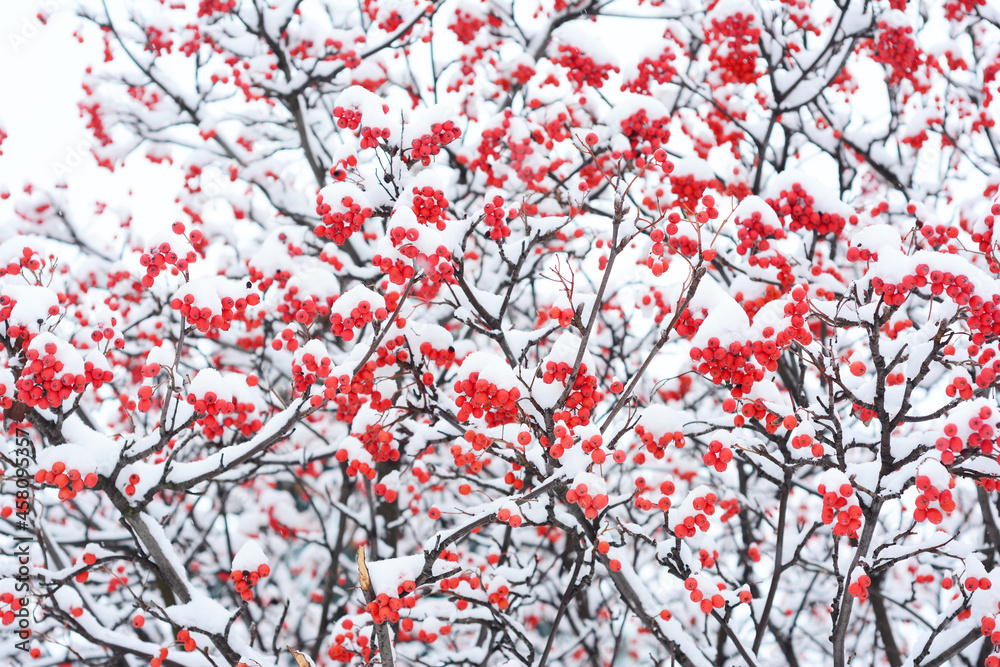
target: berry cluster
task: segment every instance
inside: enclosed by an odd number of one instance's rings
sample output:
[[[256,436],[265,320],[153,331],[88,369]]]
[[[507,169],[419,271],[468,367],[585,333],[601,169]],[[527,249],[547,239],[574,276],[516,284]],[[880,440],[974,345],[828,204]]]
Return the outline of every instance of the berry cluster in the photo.
[[[588,367],[586,363],[581,363],[573,386],[565,402],[565,410],[558,411],[553,415],[555,420],[565,422],[567,428],[571,430],[577,426],[589,424],[592,409],[604,398],[604,393],[598,389],[598,381],[596,377],[588,373]],[[547,361],[542,379],[545,384],[551,384],[555,382],[566,383],[571,375],[572,369],[569,364],[562,362]]]
[[[398,623],[400,619],[399,611],[403,606],[403,601],[397,597],[391,597],[384,593],[377,595],[376,599],[366,605],[366,610],[372,617],[373,621],[377,626],[386,623]]]
[[[576,91],[580,91],[585,84],[595,88],[600,88],[608,79],[611,71],[619,72],[619,68],[615,65],[597,63],[588,55],[575,46],[564,44],[560,44],[557,50],[557,54],[551,61],[566,68],[569,79],[574,82]]]
[[[484,206],[484,220],[489,230],[489,235],[492,240],[498,241],[511,235],[511,231],[506,222],[507,217],[513,217],[504,211],[504,199],[498,195],[493,197],[492,202],[487,202]]]
[[[375,462],[398,461],[400,456],[399,450],[393,446],[393,436],[391,432],[378,424],[368,425],[364,432],[356,436]],[[386,486],[382,485],[384,490],[388,492]]]
[[[177,292],[170,302],[171,308],[181,313],[188,323],[196,327],[202,334],[213,330],[228,331],[233,320],[244,320],[246,308],[260,304],[260,296],[255,293],[243,295],[246,291],[235,282],[221,279],[216,284],[219,293],[213,295],[205,291],[194,290],[186,286]]]
[[[709,58],[713,63],[713,70],[719,72],[723,83],[753,84],[760,75],[755,66],[759,53],[756,43],[761,33],[760,28],[756,26],[751,13],[744,14],[738,11],[722,19],[713,18],[705,30],[705,41],[711,44]]]
[[[0,265],[0,277],[9,275],[18,276],[24,268],[30,271],[39,271],[46,263],[45,259],[36,251],[27,246],[22,249],[20,257],[6,261],[8,263],[4,265]]]
[[[0,595],[0,604],[9,607],[4,610],[0,616],[0,623],[6,626],[14,623],[17,617],[17,613],[22,609],[21,598],[15,596],[10,592],[5,592]]]
[[[933,249],[943,249],[948,252],[953,253],[957,252],[957,248],[952,242],[959,236],[959,228],[954,226],[923,224],[918,231],[923,238],[923,243]]]
[[[457,38],[463,45],[467,45],[472,42],[486,23],[482,18],[460,8],[455,10],[455,16],[453,22],[448,25],[449,29],[454,32]]]
[[[733,453],[732,449],[725,447],[720,441],[714,440],[709,444],[709,450],[704,454],[703,458],[704,464],[714,467],[717,472],[724,472],[733,458]]]
[[[374,321],[384,321],[388,316],[389,311],[381,305],[373,310],[368,300],[362,300],[348,312],[347,318],[339,312],[334,312],[330,318],[331,325],[330,330],[332,334],[341,338],[345,341],[349,341],[353,339],[356,331],[361,330],[366,325]]]
[[[50,470],[38,470],[34,476],[34,481],[39,484],[47,484],[59,488],[58,496],[62,500],[70,500],[85,488],[93,488],[99,481],[97,473],[92,472],[82,475],[78,469],[67,469],[64,462],[55,462]]]
[[[198,255],[194,250],[188,251],[184,257],[180,257],[171,247],[170,242],[164,242],[140,256],[140,265],[145,268],[146,273],[141,280],[142,285],[148,289],[152,286],[156,277],[168,266],[173,267],[174,273],[187,271],[189,265],[197,261]],[[184,229],[183,223],[174,223],[175,230],[179,227],[182,233]],[[195,230],[191,232],[192,237],[196,235],[201,236],[200,231]]]
[[[198,417],[196,423],[204,429],[205,437],[212,439],[222,436],[226,428],[237,429],[243,436],[248,437],[259,431],[262,425],[262,420],[257,416],[258,408],[253,402],[242,402],[230,395],[226,397],[220,396],[213,391],[206,391],[200,396],[193,391],[187,395],[187,403],[193,407]],[[142,398],[142,390],[139,397]]]
[[[625,82],[622,86],[622,90],[627,90],[632,92],[646,95],[650,94],[650,80],[662,84],[669,83],[677,75],[677,71],[673,65],[675,55],[670,48],[666,48],[660,55],[655,58],[645,57],[639,62],[637,67],[638,71],[636,77]]]
[[[661,117],[654,120],[650,119],[645,109],[641,109],[620,122],[622,133],[629,141],[630,145],[633,150],[637,148],[641,142],[647,142],[650,151],[654,151],[669,140],[670,134],[668,126],[670,120],[668,116]]]
[[[848,587],[848,593],[860,601],[865,601],[868,597],[868,589],[872,582],[869,576],[859,569],[859,575],[855,577]]]
[[[256,571],[234,569],[231,573],[230,577],[235,583],[235,589],[240,595],[243,600],[248,602],[254,600],[253,589],[259,580],[268,576],[270,572],[269,566],[266,563],[259,565]]]
[[[736,217],[737,234],[738,238],[737,252],[742,255],[759,250],[764,251],[770,249],[770,239],[780,240],[785,237],[784,229],[780,227],[775,227],[764,222],[761,213],[755,211],[748,217]]]
[[[506,389],[479,377],[479,372],[473,372],[466,379],[456,381],[454,387],[458,395],[455,400],[459,410],[458,419],[463,422],[472,417],[485,419],[487,426],[491,427],[516,422],[518,415],[517,401],[520,397],[520,390],[516,387]]]
[[[592,520],[597,518],[599,511],[607,507],[609,500],[603,479],[590,473],[580,473],[574,480],[574,484],[566,493],[566,502],[573,504],[577,504],[584,512],[587,518]]]
[[[438,230],[444,230],[446,226],[443,217],[447,212],[448,202],[442,190],[428,186],[420,188],[416,187],[412,189],[413,198],[412,209],[419,223],[426,225],[435,225]]]
[[[82,393],[88,384],[98,388],[113,378],[112,372],[105,368],[97,368],[91,360],[83,362],[70,345],[47,333],[31,337],[26,354],[26,361],[20,376],[15,383],[16,399],[30,407],[37,407],[41,409],[58,409],[74,394]],[[100,355],[92,354],[92,359],[103,360]],[[81,365],[84,372],[72,372],[74,367],[78,370]]]
[[[847,480],[841,472],[838,478],[841,483],[828,485],[821,482],[818,487],[818,492],[823,495],[823,507],[821,517],[825,525],[836,522],[833,528],[834,535],[857,538],[857,531],[861,526],[862,511],[852,485]],[[832,478],[831,473],[839,473],[835,470],[831,470],[826,473]]]
[[[371,650],[368,645],[369,639],[360,633],[355,634],[352,619],[344,619],[341,624],[342,632],[337,633],[334,637],[334,643],[329,647],[327,654],[331,660],[345,664],[354,661],[358,656],[359,651],[347,648],[344,643],[356,643],[366,664],[371,654]]]
[[[704,582],[699,582],[698,578],[694,576],[689,576],[684,583],[684,587],[689,593],[690,600],[698,604],[701,611],[706,614],[710,613],[715,609],[722,609],[725,605],[725,600],[721,594],[717,593],[709,594],[706,590],[711,592],[711,587],[704,584]],[[722,585],[718,585],[715,590],[722,590]]]
[[[681,518],[671,517],[671,522],[677,521],[672,531],[679,538],[693,537],[699,529],[706,532],[710,525],[708,517],[715,514],[718,498],[716,494],[710,491],[705,487],[700,487],[691,492],[689,496],[678,509]]]
[[[416,138],[411,141],[410,159],[414,162],[418,160],[425,166],[430,164],[431,158],[439,153],[442,147],[450,143],[461,136],[461,130],[452,121],[448,120],[442,123],[436,123],[432,125],[430,133]]]
[[[673,443],[678,448],[683,448],[686,443],[684,435],[681,431],[671,432],[667,431],[657,437],[652,426],[644,426],[641,422],[635,426],[634,431],[648,451],[657,459],[661,459],[664,457],[666,448]]]
[[[318,237],[332,240],[338,245],[342,245],[355,233],[361,230],[366,220],[372,216],[373,212],[371,208],[356,201],[350,196],[345,196],[341,199],[338,210],[333,210],[329,203],[324,202],[323,194],[318,194],[316,211],[322,218],[322,223],[314,228],[314,232]]]
[[[921,69],[927,69],[929,62],[925,54],[917,45],[912,35],[913,26],[891,26],[885,21],[880,21],[875,39],[872,45],[872,60],[887,66],[889,70],[889,83],[896,86],[905,80],[909,81],[917,92],[927,92],[930,87],[929,83],[918,76]]]
[[[916,486],[920,493],[915,499],[914,520],[918,522],[928,521],[936,525],[942,522],[945,514],[949,514],[957,507],[949,489],[938,490],[927,475],[917,475],[916,480]],[[950,486],[955,487],[953,478],[950,482]],[[931,507],[936,502],[938,507]]]
[[[834,234],[839,235],[845,227],[847,222],[842,216],[837,213],[825,212],[816,210],[814,197],[808,194],[804,187],[799,183],[793,183],[791,190],[782,190],[776,198],[767,198],[767,202],[781,218],[787,219],[790,231],[796,232],[803,229],[821,235]],[[852,216],[852,224],[857,222],[856,216]]]
[[[822,444],[814,440],[813,436],[809,434],[800,434],[792,437],[791,442],[793,448],[798,449],[809,447],[813,456],[818,457],[823,456],[825,449]]]
[[[956,456],[962,452],[967,446],[977,448],[985,455],[992,455],[996,442],[994,425],[988,422],[993,416],[993,410],[988,406],[983,406],[967,420],[969,435],[965,438],[960,437],[958,424],[948,422],[943,429],[944,435],[936,440],[935,445],[936,449],[941,452],[941,462],[946,465],[954,463]],[[969,387],[966,380],[965,386]]]
[[[689,213],[694,212],[707,189],[721,189],[721,184],[718,180],[698,178],[696,175],[688,173],[684,174],[675,172],[670,177],[671,191],[677,198],[674,205]]]

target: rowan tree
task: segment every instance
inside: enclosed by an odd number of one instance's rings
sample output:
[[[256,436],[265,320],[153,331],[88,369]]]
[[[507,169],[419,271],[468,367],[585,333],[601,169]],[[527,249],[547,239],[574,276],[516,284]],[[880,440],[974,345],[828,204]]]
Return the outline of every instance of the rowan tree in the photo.
[[[92,168],[123,172],[153,162],[176,205],[167,211],[73,187],[73,177],[5,186],[0,233],[0,405],[4,418],[0,619],[12,638],[0,653],[15,664],[184,666],[365,665],[789,665],[998,665],[999,609],[1000,262],[994,232],[1000,183],[1000,10],[989,1],[602,1],[189,0],[82,3],[78,9],[78,40],[105,45],[83,80],[78,109],[92,137]]]

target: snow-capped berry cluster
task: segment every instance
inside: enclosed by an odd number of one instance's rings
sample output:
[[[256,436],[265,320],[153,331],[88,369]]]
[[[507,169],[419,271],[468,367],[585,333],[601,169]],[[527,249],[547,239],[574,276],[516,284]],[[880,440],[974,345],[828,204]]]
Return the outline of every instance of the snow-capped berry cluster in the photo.
[[[586,517],[592,520],[597,518],[599,512],[608,506],[609,498],[606,492],[606,484],[603,478],[591,473],[580,473],[575,477],[571,486],[566,493],[566,502],[578,505],[584,512]]]
[[[489,235],[492,240],[499,241],[511,235],[511,231],[506,222],[508,214],[504,209],[504,201],[501,196],[495,195],[492,200],[484,205],[484,221],[489,229]]]
[[[708,517],[715,514],[718,496],[704,485],[692,490],[684,501],[670,516],[670,521],[674,534],[679,538],[693,537],[698,530],[707,531],[710,525]]]
[[[930,477],[926,475],[917,475],[916,480],[916,487],[920,492],[914,501],[915,507],[913,515],[916,522],[928,521],[933,524],[940,524],[946,515],[950,514],[957,507],[950,489],[939,490],[932,482]],[[954,487],[954,480],[950,478],[950,487]]]
[[[824,473],[817,488],[818,492],[823,495],[823,507],[821,517],[825,524],[834,523],[833,534],[840,536],[857,537],[857,531],[861,526],[861,518],[863,513],[852,485],[843,472],[831,468]]]
[[[425,166],[430,164],[432,157],[440,153],[441,147],[450,143],[461,136],[461,131],[450,119],[440,123],[434,123],[429,133],[416,138],[411,141],[411,151],[409,156],[412,161],[419,161]]]
[[[787,219],[788,228],[794,232],[801,230],[811,231],[819,235],[835,234],[840,235],[848,222],[840,213],[818,210],[814,196],[810,195],[801,183],[796,182],[791,185],[790,189],[783,189],[776,197],[768,198],[767,202],[781,218]],[[851,222],[857,222],[856,218]]]
[[[684,583],[684,587],[689,593],[689,599],[698,605],[698,607],[703,613],[707,614],[711,613],[714,609],[722,609],[725,605],[725,599],[719,592],[712,592],[712,585],[699,576],[689,576]],[[722,590],[719,585],[715,585],[715,591]]]
[[[871,578],[860,568],[856,569],[857,574],[852,579],[848,586],[848,593],[860,601],[865,601],[868,597],[868,589],[872,583]]]
[[[463,45],[467,45],[473,41],[487,22],[477,13],[473,13],[467,8],[460,7],[455,10],[455,15],[453,21],[448,24],[448,28],[455,34],[457,38]]]
[[[488,427],[513,423],[517,420],[518,414],[517,401],[521,395],[518,387],[505,388],[480,377],[479,372],[472,372],[464,379],[455,381],[454,389],[458,394],[455,401],[459,411],[457,416],[460,421],[466,421],[472,416],[478,419],[485,419]]]
[[[59,409],[72,395],[82,393],[88,385],[98,388],[114,378],[105,358],[95,351],[88,355],[87,362],[83,361],[72,345],[48,333],[31,336],[25,355],[25,364],[14,386],[17,400],[29,406],[44,409]]]
[[[245,570],[233,569],[230,576],[231,580],[235,583],[235,590],[240,595],[243,600],[248,602],[254,600],[253,588],[260,579],[267,577],[270,573],[270,567],[265,563],[258,566],[257,570]]]
[[[641,94],[650,94],[650,81],[654,81],[660,84],[666,84],[678,75],[673,63],[676,56],[670,48],[665,48],[657,57],[645,57],[638,63],[636,76],[622,84],[622,89]]]
[[[335,203],[336,209],[329,203],[324,200],[324,196],[321,192],[317,197],[316,213],[322,217],[322,223],[313,228],[317,237],[333,240],[338,245],[342,245],[355,233],[362,229],[366,220],[370,218],[373,214],[371,207],[363,200],[356,201],[354,197],[347,195],[342,197]]]
[[[761,76],[756,67],[760,52],[757,44],[761,31],[752,14],[737,12],[722,18],[712,18],[709,25],[705,26],[705,41],[712,46],[708,57],[714,64],[713,70],[719,73],[723,83],[752,84]]]
[[[659,148],[669,140],[670,134],[668,127],[670,120],[668,116],[651,119],[648,115],[646,109],[641,109],[620,122],[622,133],[628,139],[633,152],[643,141],[651,152]]]
[[[367,425],[364,431],[356,436],[371,456],[375,462],[395,461],[399,460],[400,452],[393,444],[394,440],[392,432],[378,424]]]
[[[361,329],[366,325],[374,321],[384,321],[388,316],[388,310],[383,306],[379,306],[373,309],[368,300],[360,300],[357,305],[349,310],[346,317],[339,312],[334,312],[330,319],[331,324],[330,329],[332,333],[346,341],[353,340],[354,332]]]
[[[412,189],[413,200],[412,210],[421,224],[436,226],[438,230],[443,230],[447,227],[444,221],[448,206],[448,202],[443,191],[430,186],[424,186],[420,188],[416,187]]]
[[[183,272],[198,259],[198,254],[193,250],[188,250],[183,258],[174,250],[169,242],[163,242],[146,252],[140,256],[140,265],[145,268],[146,273],[141,280],[142,285],[147,288],[152,287],[155,279],[166,267],[172,267],[179,272]],[[174,224],[175,230],[179,229],[182,234],[184,230],[184,224],[179,222]],[[196,235],[200,238],[202,233],[198,230],[191,231],[192,238]]]
[[[737,216],[735,220],[738,239],[737,252],[742,255],[759,250],[764,251],[770,249],[770,239],[778,240],[783,239],[785,235],[784,229],[779,226],[774,226],[765,222],[760,211],[755,211],[749,216]]]
[[[671,191],[676,197],[674,205],[689,213],[693,213],[696,209],[706,190],[711,189],[717,189],[722,186],[716,178],[705,178],[693,173],[676,171],[670,175]],[[686,256],[693,256],[693,254],[686,254]],[[668,229],[668,234],[672,235]]]
[[[246,286],[238,281],[219,276],[194,280],[181,287],[169,301],[172,309],[181,313],[190,325],[195,326],[201,333],[208,333],[213,330],[228,331],[232,322],[246,319],[246,308],[260,304],[260,295],[249,291]]]
[[[25,268],[29,271],[38,271],[46,265],[46,261],[38,251],[29,246],[24,246],[19,255],[6,260],[6,264],[0,264],[0,277],[7,276],[18,276]]]
[[[94,471],[83,474],[77,469],[67,469],[65,463],[57,460],[49,470],[39,469],[34,476],[35,483],[58,487],[59,491],[59,498],[63,500],[70,500],[85,488],[94,488],[100,479]]]
[[[686,443],[685,435],[680,431],[672,431],[657,429],[652,423],[645,423],[640,418],[640,422],[636,424],[634,431],[641,441],[643,445],[655,458],[660,459],[664,457],[666,448],[673,444],[679,449],[684,447]]]
[[[338,127],[354,131],[360,127],[360,149],[373,148],[377,146],[380,139],[387,139],[391,137],[391,132],[388,128],[373,126],[368,124],[362,125],[362,111],[352,106],[338,106],[334,107],[333,114]],[[382,113],[387,114],[389,110],[388,105],[382,104]]]
[[[563,66],[568,70],[567,75],[575,85],[576,90],[580,91],[585,84],[598,89],[607,81],[612,71],[616,73],[620,71],[616,65],[596,62],[590,55],[586,54],[576,46],[565,44],[560,44],[557,49],[557,54],[550,59],[553,63]]]

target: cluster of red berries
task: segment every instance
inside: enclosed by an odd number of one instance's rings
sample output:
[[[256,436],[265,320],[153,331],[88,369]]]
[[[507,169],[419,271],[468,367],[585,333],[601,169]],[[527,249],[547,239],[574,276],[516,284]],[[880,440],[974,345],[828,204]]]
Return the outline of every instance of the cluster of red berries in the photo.
[[[237,429],[243,436],[248,437],[259,431],[263,423],[257,415],[257,406],[250,402],[241,402],[232,397],[225,399],[210,391],[199,397],[193,393],[188,395],[187,402],[194,407],[195,412],[200,416],[196,423],[203,427],[205,437],[211,439],[221,436],[226,428]],[[139,396],[142,398],[142,389]]]
[[[757,250],[765,251],[769,249],[771,239],[780,240],[785,237],[784,229],[765,223],[760,212],[754,212],[748,217],[739,217],[735,219],[738,240],[737,251],[740,255],[745,255],[749,252]]]
[[[671,432],[667,431],[658,437],[653,431],[652,427],[647,427],[640,423],[635,426],[634,431],[648,451],[657,459],[661,459],[664,457],[666,448],[673,443],[678,448],[683,448],[687,442],[684,435],[681,431]]]
[[[67,469],[64,462],[55,462],[50,470],[38,470],[34,476],[35,483],[46,484],[59,488],[59,498],[63,500],[70,500],[85,488],[93,488],[99,481],[97,473],[92,472],[82,475],[78,469]]]
[[[729,447],[725,447],[720,441],[714,440],[709,443],[709,450],[703,455],[703,460],[706,465],[714,467],[719,472],[724,472],[733,458],[733,451]]]
[[[479,372],[473,372],[466,379],[455,381],[454,389],[458,394],[455,400],[459,410],[458,416],[459,421],[467,421],[471,416],[480,419],[485,419],[487,426],[491,427],[516,422],[518,415],[517,401],[520,397],[520,390],[516,387],[506,389],[479,377]]]
[[[818,457],[823,456],[825,449],[822,444],[814,440],[813,436],[809,434],[800,434],[792,437],[791,442],[793,448],[798,449],[809,447],[813,456]]]
[[[450,368],[455,362],[456,358],[456,351],[452,346],[447,349],[437,349],[431,342],[425,341],[419,345],[419,352],[430,362],[444,369]]]
[[[633,150],[637,148],[641,142],[646,142],[653,152],[669,140],[670,134],[668,127],[670,119],[666,116],[655,119],[650,119],[645,109],[641,109],[620,122],[622,133],[629,141],[630,145]]]
[[[608,494],[602,492],[603,480],[589,473],[584,473],[577,476],[575,485],[566,491],[566,502],[573,504],[577,504],[584,512],[587,518],[592,520],[597,518],[599,511],[607,507],[609,500]]]
[[[354,338],[355,332],[374,321],[384,321],[388,316],[388,310],[384,307],[371,308],[371,304],[367,300],[363,300],[351,309],[346,317],[339,312],[334,312],[329,319],[331,323],[330,330],[332,334],[341,338],[347,342]]]
[[[282,297],[282,302],[277,305],[276,310],[283,323],[288,324],[295,322],[304,325],[308,325],[318,318],[325,318],[329,317],[331,307],[335,300],[334,296],[329,296],[324,299],[311,294],[299,298],[299,287],[295,285],[289,285]]]
[[[377,626],[386,623],[398,623],[400,619],[399,611],[403,606],[403,600],[397,597],[391,597],[383,593],[377,596],[375,600],[366,605],[366,610],[372,617],[373,621]]]
[[[484,221],[489,229],[489,235],[492,240],[498,241],[511,235],[511,231],[506,222],[507,217],[512,217],[504,209],[504,199],[498,195],[493,197],[492,201],[488,202],[484,205]]]
[[[441,147],[450,143],[461,136],[461,130],[452,121],[448,120],[442,123],[436,123],[432,125],[430,133],[423,135],[412,140],[410,158],[413,162],[419,160],[424,166],[429,165],[433,156],[439,154]]]
[[[920,229],[920,234],[926,244],[932,248],[937,249],[946,246],[945,250],[952,253],[957,252],[957,248],[953,245],[948,245],[959,236],[959,231],[958,227],[952,226],[946,226],[941,224],[935,225],[925,224]]]
[[[98,388],[113,378],[112,371],[96,368],[91,360],[84,363],[84,372],[75,374],[67,371],[63,360],[57,358],[61,347],[66,345],[48,333],[34,336],[26,353],[26,362],[20,377],[15,381],[16,399],[30,407],[37,407],[41,409],[57,409],[74,394],[82,393],[88,384]],[[76,356],[75,350],[70,353]]]
[[[875,39],[872,45],[872,60],[889,67],[889,81],[891,85],[898,85],[904,80],[910,81],[917,92],[926,92],[930,87],[928,82],[920,80],[918,75],[921,69],[927,67],[928,59],[912,37],[913,26],[891,26],[885,21],[880,21]]]
[[[557,412],[554,416],[556,420],[565,422],[569,430],[577,426],[589,424],[592,409],[604,398],[604,394],[598,388],[598,381],[596,377],[588,373],[587,364],[581,363],[573,387],[565,402],[566,410]],[[555,382],[567,382],[572,371],[571,366],[564,362],[547,361],[542,378],[545,384],[551,384]]]
[[[19,275],[23,269],[27,269],[31,271],[37,271],[43,267],[46,263],[45,259],[36,251],[29,247],[24,247],[21,252],[21,256],[15,259],[8,260],[6,264],[0,266],[0,277],[9,275],[14,276]]]
[[[368,644],[369,638],[359,633],[355,636],[353,621],[349,619],[344,619],[341,624],[343,631],[334,635],[334,642],[327,651],[328,656],[334,661],[342,663],[350,663],[358,657],[358,651],[352,650],[344,645],[348,642],[356,642],[361,651],[363,659],[367,663],[372,652]]]
[[[391,432],[378,424],[367,426],[364,432],[357,436],[359,440],[368,452],[376,462],[394,461],[398,461],[400,456],[399,450],[393,446],[393,436]]]
[[[19,597],[15,597],[11,592],[5,592],[0,595],[0,604],[8,606],[8,609],[4,610],[0,616],[0,623],[6,626],[14,623],[17,617],[17,613],[23,608]]]
[[[673,65],[676,56],[670,48],[665,48],[663,52],[655,58],[645,57],[637,65],[638,72],[635,78],[627,81],[622,85],[622,90],[627,90],[636,93],[650,95],[650,81],[654,81],[660,84],[665,84],[677,77],[677,71]]]
[[[920,493],[915,499],[914,520],[918,522],[928,521],[936,525],[942,522],[945,514],[949,514],[956,508],[956,504],[949,489],[938,490],[927,475],[917,475],[916,480],[916,486]],[[951,480],[950,486],[954,487],[954,480]],[[938,507],[930,506],[936,502]]]
[[[421,224],[436,226],[438,230],[444,230],[446,226],[443,216],[447,213],[448,202],[443,191],[429,186],[425,186],[421,188],[415,187],[412,190],[413,199],[412,210]]]
[[[699,605],[699,609],[705,614],[709,614],[715,609],[722,609],[725,605],[725,600],[721,594],[715,593],[710,595],[702,589],[702,585],[695,576],[690,576],[685,580],[684,585],[685,589],[689,592],[689,599]],[[722,590],[721,585],[716,590]]]
[[[749,84],[754,83],[760,75],[756,68],[756,62],[760,52],[756,45],[761,33],[760,28],[754,24],[752,14],[736,12],[722,19],[713,18],[709,26],[705,27],[705,42],[711,44],[709,58],[713,63],[713,70],[719,72],[723,83],[732,83]]]
[[[369,206],[357,202],[350,196],[344,196],[339,203],[338,210],[334,210],[329,203],[325,202],[322,194],[318,194],[316,212],[322,219],[322,223],[313,228],[316,236],[332,240],[338,245],[342,245],[355,233],[361,230],[366,220],[374,214]]]
[[[788,220],[789,229],[794,232],[802,229],[813,232],[820,236],[830,234],[840,235],[848,222],[838,213],[824,212],[816,209],[814,197],[810,195],[800,183],[793,183],[791,190],[782,190],[777,198],[770,198],[766,200],[779,216]],[[851,216],[851,223],[857,223],[857,216]]]
[[[234,569],[231,573],[230,578],[235,584],[235,589],[240,595],[243,600],[248,602],[254,600],[253,589],[260,579],[267,577],[270,573],[270,567],[265,563],[259,566],[256,571],[242,570],[238,570]]]
[[[496,577],[491,583],[484,584],[484,589],[489,591],[492,586],[493,591],[488,594],[488,600],[489,604],[493,605],[502,611],[508,609],[510,603],[508,597],[510,591],[506,581],[500,577]]]
[[[993,410],[988,406],[984,406],[966,422],[971,433],[965,438],[960,437],[958,426],[954,423],[947,423],[943,428],[944,435],[936,440],[935,445],[936,449],[941,452],[941,462],[946,465],[954,463],[956,455],[960,454],[967,446],[978,448],[985,455],[992,455],[996,442],[994,425],[988,422],[993,417]]]
[[[819,483],[818,492],[823,495],[823,507],[821,517],[825,525],[836,522],[833,528],[833,534],[841,536],[857,537],[857,531],[861,526],[862,509],[859,504],[852,485],[845,479],[838,487],[829,489],[825,484]]]
[[[717,179],[701,179],[694,175],[689,173],[684,174],[675,172],[670,176],[671,192],[677,197],[674,205],[689,213],[693,213],[696,209],[706,190],[711,189],[720,189],[721,185]],[[668,234],[673,234],[668,228]]]
[[[175,272],[182,272],[187,270],[189,266],[197,260],[198,254],[193,250],[188,251],[184,257],[180,257],[171,247],[170,242],[164,242],[140,256],[140,265],[144,267],[146,271],[145,275],[141,278],[142,285],[147,288],[152,287],[155,278],[168,266],[174,267]],[[184,227],[183,223],[174,223],[175,231],[178,226],[183,233]],[[193,230],[191,236],[202,234],[197,230]]]
[[[214,329],[228,331],[234,319],[240,320],[245,318],[245,311],[248,306],[254,306],[260,304],[260,296],[255,293],[235,297],[228,295],[221,296],[218,300],[207,303],[199,300],[193,292],[188,291],[181,297],[175,297],[171,299],[170,304],[171,308],[179,312],[185,317],[189,324],[194,325],[199,331],[204,333]]]
[[[518,513],[511,511],[508,507],[504,507],[497,511],[497,519],[502,522],[506,523],[513,528],[519,527],[523,521],[523,517]]]
[[[848,593],[862,602],[868,598],[868,589],[872,583],[870,577],[862,572],[848,586]]]
[[[486,23],[482,18],[458,7],[455,11],[454,21],[447,26],[455,34],[457,38],[463,45],[467,45],[472,42]]]
[[[557,54],[551,61],[566,68],[569,79],[574,82],[576,91],[580,91],[585,84],[595,88],[600,88],[608,79],[611,71],[620,72],[616,65],[596,63],[589,55],[584,54],[578,47],[566,44],[560,44],[557,50]]]
[[[681,516],[674,528],[675,535],[679,538],[693,537],[699,529],[706,532],[710,525],[708,517],[715,514],[718,498],[716,494],[703,487],[692,492],[691,496],[679,509]]]

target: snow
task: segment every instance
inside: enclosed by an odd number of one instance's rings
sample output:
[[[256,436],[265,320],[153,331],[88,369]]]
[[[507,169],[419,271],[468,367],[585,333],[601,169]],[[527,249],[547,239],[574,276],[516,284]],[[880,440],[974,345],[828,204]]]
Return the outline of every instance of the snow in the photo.
[[[191,630],[196,630],[210,634],[224,634],[224,633],[232,614],[227,608],[212,598],[202,595],[196,595],[189,603],[169,606],[164,610],[168,618],[179,626]]]
[[[267,564],[268,560],[263,550],[257,541],[252,539],[245,542],[233,558],[232,563],[232,571],[244,570],[254,572],[262,565]]]

